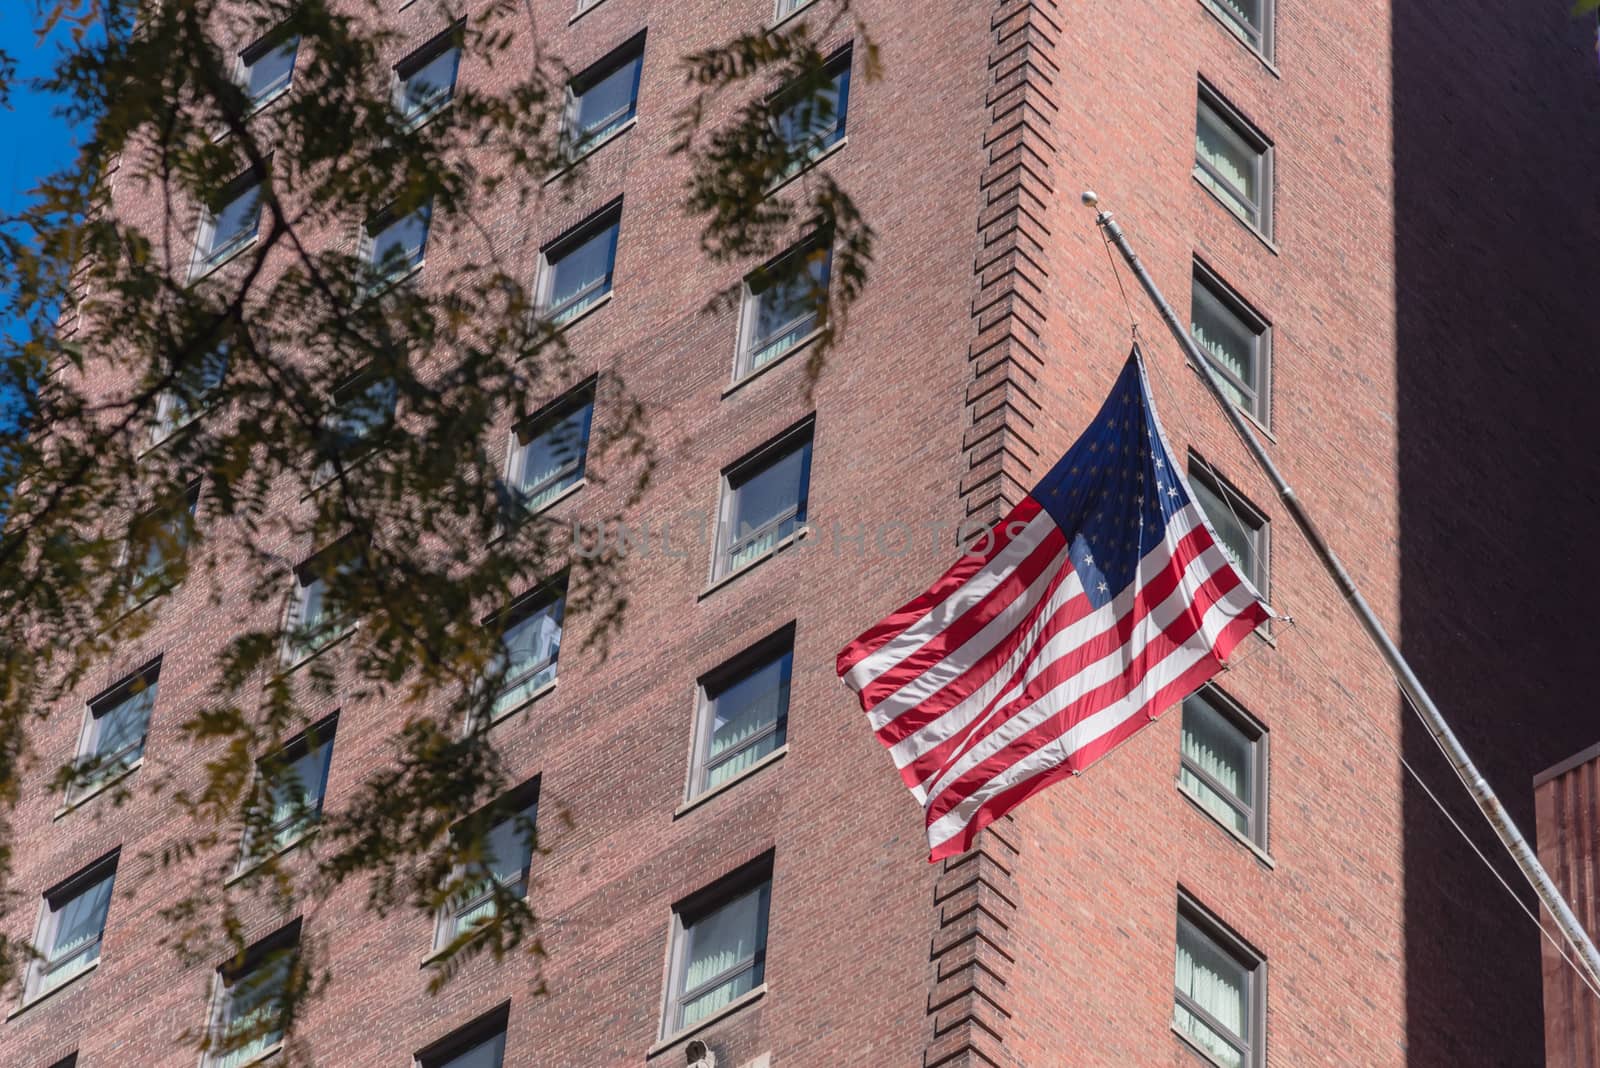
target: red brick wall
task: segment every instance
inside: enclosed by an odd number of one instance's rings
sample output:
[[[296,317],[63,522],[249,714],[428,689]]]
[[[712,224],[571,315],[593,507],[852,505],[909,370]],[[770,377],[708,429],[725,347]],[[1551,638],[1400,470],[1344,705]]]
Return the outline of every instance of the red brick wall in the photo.
[[[1590,935],[1600,930],[1600,815],[1600,751],[1593,747],[1538,776],[1534,792],[1540,860]],[[1550,1068],[1580,1068],[1600,1061],[1600,1000],[1586,987],[1579,973],[1547,938],[1541,945],[1543,974],[1546,1065]],[[1540,911],[1547,930],[1556,931],[1553,919],[1544,910]]]

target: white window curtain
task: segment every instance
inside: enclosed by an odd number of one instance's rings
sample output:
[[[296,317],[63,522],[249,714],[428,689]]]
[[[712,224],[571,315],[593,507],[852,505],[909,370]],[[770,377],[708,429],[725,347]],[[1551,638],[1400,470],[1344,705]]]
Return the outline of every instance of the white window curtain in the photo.
[[[680,1027],[689,1027],[725,1006],[754,987],[760,978],[754,964],[764,933],[763,918],[765,887],[750,892],[696,922],[688,931],[688,945],[682,989],[693,997],[682,1004]],[[693,993],[708,983],[715,983],[711,988]],[[728,976],[721,982],[714,982],[721,976]]]
[[[1222,1064],[1239,1067],[1243,1062],[1241,1046],[1247,1021],[1245,969],[1232,962],[1185,925],[1180,924],[1175,973],[1176,989],[1231,1033],[1231,1038],[1219,1033],[1181,1003],[1175,1004],[1175,1024],[1193,1041]]]
[[[504,688],[495,701],[494,710],[496,715],[514,708],[555,677],[562,630],[562,600],[557,600],[512,625],[503,636],[502,656],[505,667],[502,683]]]
[[[519,816],[502,821],[493,827],[484,843],[484,855],[479,870],[481,875],[462,896],[463,907],[456,913],[452,937],[494,916],[497,911],[493,890],[496,883],[517,895],[526,894],[526,875],[531,861],[532,845],[526,829],[535,816],[531,808]]]
[[[1246,577],[1250,576],[1253,557],[1250,535],[1221,496],[1202,481],[1192,477],[1189,482],[1197,503],[1220,538],[1220,547],[1235,567]]]
[[[1202,181],[1235,210],[1253,220],[1255,216],[1258,195],[1253,154],[1223,127],[1221,119],[1202,104],[1198,114],[1196,129],[1196,155],[1209,167],[1198,167],[1195,173]]]
[[[711,702],[712,721],[704,788],[710,789],[734,777],[776,749],[782,741],[782,732],[778,725],[786,712],[788,681],[788,658],[786,654],[722,690]],[[768,734],[754,742],[749,740],[763,732]]]
[[[1191,332],[1199,346],[1220,366],[1227,369],[1242,383],[1255,383],[1254,336],[1228,320],[1222,310],[1215,305],[1214,300],[1197,286],[1194,294]],[[1223,392],[1237,405],[1246,407],[1246,397],[1234,384],[1222,377]]]
[[[61,907],[52,918],[54,931],[38,986],[40,993],[53,989],[84,971],[97,959],[113,885],[113,876],[107,875],[103,880],[84,890]]]
[[[516,473],[517,489],[525,508],[531,511],[539,509],[583,476],[593,405],[586,404],[542,429],[523,443]]]
[[[1248,819],[1243,809],[1250,804],[1249,741],[1198,695],[1184,701],[1182,714],[1181,751],[1186,763],[1180,765],[1180,780],[1215,818],[1242,833],[1248,833]],[[1199,769],[1227,791],[1228,796],[1218,793],[1214,787],[1191,770],[1191,765]]]

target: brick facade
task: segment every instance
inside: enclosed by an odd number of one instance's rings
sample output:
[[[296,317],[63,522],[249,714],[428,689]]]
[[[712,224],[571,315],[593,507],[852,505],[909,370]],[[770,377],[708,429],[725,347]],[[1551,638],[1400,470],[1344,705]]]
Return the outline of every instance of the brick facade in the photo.
[[[685,165],[670,155],[673,115],[688,97],[676,57],[770,18],[771,0],[605,0],[570,22],[571,0],[531,0],[550,50],[578,70],[647,27],[638,122],[592,158],[573,198],[506,211],[489,231],[532,276],[538,246],[622,198],[614,297],[570,330],[583,373],[616,373],[648,401],[662,464],[636,515],[654,527],[716,507],[719,470],[808,416],[815,416],[810,522],[815,535],[709,591],[708,549],[638,555],[627,562],[630,616],[607,660],[583,649],[584,620],[569,619],[556,690],[493,728],[493,738],[524,778],[539,775],[542,843],[532,897],[542,921],[544,960],[475,961],[438,998],[428,996],[432,924],[405,909],[380,920],[353,885],[301,913],[338,975],[302,1028],[317,1064],[393,1065],[509,999],[508,1066],[666,1065],[683,1063],[684,1042],[658,1045],[672,905],[769,850],[774,870],[765,993],[698,1035],[723,1065],[1200,1065],[1200,1057],[1171,1032],[1175,906],[1181,888],[1267,957],[1267,1049],[1271,1064],[1536,1064],[1540,1047],[1537,936],[1431,809],[1421,807],[1398,762],[1415,757],[1436,788],[1451,787],[1428,761],[1377,659],[1129,276],[1123,277],[1174,448],[1205,458],[1274,521],[1269,597],[1295,622],[1250,640],[1219,685],[1266,725],[1271,739],[1270,836],[1252,851],[1175,789],[1180,717],[1168,714],[1083,776],[1049,789],[981,834],[973,852],[936,866],[926,864],[920,815],[832,672],[833,656],[856,633],[908,598],[950,563],[955,523],[1003,512],[1093,414],[1129,349],[1129,315],[1079,189],[1096,188],[1182,316],[1198,257],[1273,323],[1272,449],[1381,615],[1421,649],[1425,675],[1469,720],[1473,752],[1494,751],[1490,779],[1509,795],[1578,742],[1555,704],[1522,696],[1491,710],[1472,700],[1493,611],[1468,584],[1484,565],[1444,542],[1459,537],[1481,553],[1515,517],[1508,506],[1479,507],[1472,476],[1506,491],[1535,471],[1546,494],[1571,488],[1511,441],[1492,400],[1509,395],[1533,426],[1527,371],[1593,399],[1579,278],[1597,278],[1592,117],[1598,103],[1587,31],[1556,11],[1510,25],[1487,5],[1418,4],[1420,12],[1279,0],[1273,64],[1243,45],[1203,0],[906,4],[858,0],[886,77],[852,82],[847,143],[825,162],[881,235],[872,280],[841,345],[809,389],[802,357],[730,389],[737,313],[700,310],[741,272],[698,257],[695,226],[680,211]],[[178,1036],[204,1024],[211,968],[182,966],[161,942],[163,885],[145,855],[169,837],[165,797],[139,787],[162,776],[193,783],[203,758],[175,726],[204,694],[208,654],[252,611],[229,599],[209,604],[202,582],[175,591],[149,637],[104,668],[84,697],[162,654],[161,695],[128,805],[99,799],[57,816],[60,799],[34,781],[13,817],[20,896],[5,933],[25,938],[37,913],[37,894],[111,849],[122,849],[100,966],[0,1025],[0,1063],[46,1068],[71,1049],[82,1064],[194,1068]],[[776,629],[794,623],[793,699],[783,755],[715,797],[684,806],[696,680]],[[1201,77],[1275,146],[1277,210],[1270,243],[1253,234],[1192,177],[1196,87]],[[388,755],[387,736],[403,713],[380,702],[342,707],[327,804]],[[1503,618],[1525,624],[1543,600],[1581,581],[1521,555]],[[1531,240],[1511,225],[1525,210],[1533,233],[1558,250],[1556,265],[1514,259],[1521,318],[1482,263]],[[66,708],[38,728],[37,749],[50,767],[74,750],[82,708]],[[573,516],[606,515],[624,488],[595,479],[558,507]],[[414,3],[393,16],[412,48],[438,33],[431,4]],[[114,210],[154,220],[158,198],[134,185],[116,185]],[[1566,455],[1593,457],[1576,417],[1553,416]],[[473,253],[444,227],[429,248],[429,266]],[[1469,304],[1496,345],[1483,353],[1454,323]],[[1452,450],[1467,466],[1452,494],[1429,482]],[[1457,184],[1447,149],[1470,150],[1478,183]],[[251,931],[269,933],[290,918],[255,910]],[[1594,509],[1587,481],[1557,507]],[[1517,706],[1509,729],[1489,712]]]
[[[1600,747],[1592,747],[1536,776],[1534,788],[1539,850],[1539,859],[1588,932],[1600,932],[1600,869]],[[1541,944],[1545,1018],[1545,1062],[1548,1068],[1578,1068],[1600,1062],[1600,1000],[1587,989],[1578,971],[1565,960],[1557,946],[1547,939]],[[1546,929],[1559,936],[1553,920],[1546,910],[1541,916]]]

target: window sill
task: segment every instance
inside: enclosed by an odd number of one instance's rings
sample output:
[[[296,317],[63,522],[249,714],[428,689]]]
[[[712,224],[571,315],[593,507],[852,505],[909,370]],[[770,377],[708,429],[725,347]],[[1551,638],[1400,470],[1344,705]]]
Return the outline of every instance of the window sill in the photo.
[[[1199,0],[1201,7],[1214,18],[1258,60],[1274,77],[1281,79],[1280,71],[1258,46],[1252,43],[1246,33],[1210,0]]]
[[[551,510],[583,489],[587,482],[586,477],[580,477],[577,481],[543,503],[536,509],[522,510],[511,523],[501,523],[497,530],[488,540],[488,544],[496,544],[508,538],[524,524],[542,517]]]
[[[768,766],[777,762],[785,756],[789,749],[786,743],[729,779],[712,788],[708,789],[681,803],[673,813],[674,821],[732,788]]]
[[[1220,821],[1206,809],[1202,800],[1194,791],[1184,785],[1180,779],[1175,784],[1179,792],[1201,813],[1252,853],[1267,869],[1275,869],[1276,865],[1275,859],[1262,847],[1234,828]]]
[[[743,388],[747,384],[759,378],[787,361],[795,354],[813,344],[822,333],[821,329],[817,329],[798,340],[783,353],[754,370],[743,375],[724,388],[721,395],[724,399]]]
[[[1257,416],[1249,410],[1237,404],[1230,402],[1231,407],[1244,417],[1253,427],[1274,444],[1278,444],[1278,439],[1271,429]],[[1191,357],[1186,356],[1186,362],[1190,370],[1202,379],[1203,385],[1204,374]]]
[[[729,585],[742,576],[809,535],[810,526],[802,526],[782,539],[765,552],[742,565],[738,568],[715,579],[697,595],[697,601],[703,600],[719,590]]]
[[[320,831],[320,823],[307,829],[269,855],[252,862],[247,866],[241,868],[225,879],[224,886],[231,886],[243,880],[264,866],[268,861],[286,855],[307,841],[313,839]]]
[[[807,160],[791,174],[780,179],[767,189],[766,195],[770,197],[812,170],[846,147],[848,143],[848,133],[838,140]]]
[[[102,958],[98,957],[72,977],[47,991],[38,994],[29,999],[25,1000],[8,1014],[6,1018],[8,1022],[15,1019],[33,1007],[74,986],[84,977],[90,974],[99,967]]]
[[[646,1052],[646,1058],[650,1059],[676,1046],[764,997],[768,991],[768,985],[764,982],[715,1012],[691,1026],[668,1036],[655,1043]]]
[[[358,297],[358,304],[377,299],[392,290],[412,282],[423,271],[426,261],[425,256],[404,270],[398,272],[392,276],[376,279],[364,287]]]
[[[263,1063],[277,1056],[284,1049],[284,1045],[281,1041],[269,1047],[250,1060],[242,1062],[233,1068],[246,1068]],[[202,1064],[202,1068],[210,1068],[214,1063],[209,1054]]]
[[[566,161],[563,166],[551,173],[545,180],[546,185],[552,184],[568,176],[584,161],[604,147],[634,128],[639,121],[636,114],[603,137],[587,145],[578,153]]]
[[[590,12],[601,6],[603,0],[593,0],[593,2],[581,5],[569,18],[568,23],[569,26],[576,22]]]
[[[227,251],[214,261],[207,259],[201,259],[191,271],[189,284],[195,284],[209,277],[256,245],[260,239],[257,232]]]
[[[612,288],[587,307],[570,318],[558,324],[551,324],[553,330],[558,333],[563,333],[610,303],[616,291]],[[551,320],[544,319],[548,324]]]
[[[407,132],[415,132],[431,123],[436,117],[445,112],[451,107],[454,98],[452,86],[452,96],[428,107],[414,115],[409,117],[402,116],[405,120]]]
[[[1182,1042],[1183,1046],[1204,1060],[1206,1064],[1215,1066],[1215,1068],[1231,1068],[1228,1064],[1218,1059],[1195,1042],[1188,1034],[1183,1031],[1174,1023],[1169,1022],[1169,1026],[1173,1034]],[[1247,1057],[1243,1063],[1254,1064]]]
[[[492,727],[520,713],[556,689],[559,681],[559,677],[550,681],[534,691],[517,704],[504,711],[490,716],[486,726]]]
[[[115,786],[130,776],[143,765],[142,755],[122,771],[95,786],[88,792],[77,798],[66,802],[52,814],[52,821],[59,820]]]
[[[1191,169],[1191,179],[1199,187],[1252,235],[1269,251],[1275,256],[1281,255],[1278,246],[1258,228],[1237,212],[1220,196],[1208,186]]]

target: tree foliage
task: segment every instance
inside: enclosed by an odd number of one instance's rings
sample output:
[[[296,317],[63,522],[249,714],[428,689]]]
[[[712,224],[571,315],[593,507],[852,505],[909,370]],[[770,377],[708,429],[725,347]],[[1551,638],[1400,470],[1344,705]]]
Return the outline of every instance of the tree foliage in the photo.
[[[238,626],[215,657],[205,703],[180,726],[199,758],[183,773],[136,782],[184,812],[152,868],[203,862],[208,877],[165,911],[178,952],[213,964],[244,952],[241,900],[318,901],[335,885],[365,879],[372,911],[411,907],[429,916],[470,888],[507,771],[484,729],[505,667],[495,613],[558,575],[567,584],[566,610],[603,649],[626,618],[626,574],[613,554],[569,559],[559,529],[521,506],[484,431],[498,416],[536,412],[579,380],[577,361],[534,297],[534,250],[504,220],[583,191],[584,167],[561,132],[570,70],[544,47],[522,0],[439,7],[470,67],[496,76],[461,80],[448,103],[420,122],[401,113],[390,80],[396,42],[379,0],[166,0],[40,0],[37,26],[71,25],[74,42],[47,83],[89,133],[76,165],[43,181],[23,210],[0,220],[8,311],[29,327],[0,358],[0,395],[30,398],[20,427],[0,439],[13,490],[0,547],[0,791],[9,810],[25,778],[65,756],[29,747],[44,717],[80,714],[89,672],[156,625],[176,586],[237,609]],[[834,285],[822,294],[815,372],[867,277],[874,237],[846,191],[810,162],[815,146],[778,132],[798,108],[826,121],[830,104],[821,43],[853,17],[843,0],[772,31],[754,31],[680,61],[691,101],[677,118],[674,150],[691,165],[683,207],[701,220],[706,255],[753,265],[801,239],[833,243]],[[313,862],[288,865],[273,847],[289,768],[282,752],[334,693],[345,708],[376,698],[405,705],[388,764],[369,769],[349,805],[321,814]],[[633,506],[649,489],[654,456],[646,406],[612,367],[598,377],[592,460]],[[539,951],[530,903],[506,891],[489,922],[449,944],[436,960],[436,984],[472,955]],[[360,234],[420,211],[453,252],[449,269],[372,261]],[[235,59],[244,44],[296,38],[299,50],[290,91],[259,110],[239,82]],[[216,264],[196,260],[195,231],[253,183],[260,211],[254,235]],[[322,579],[327,610],[311,625],[279,623],[293,585]],[[334,977],[303,942],[285,1011]],[[104,778],[107,769],[68,763],[55,776],[58,789]],[[7,945],[0,957],[13,979],[28,947]],[[0,834],[0,881],[10,864],[9,834]],[[8,904],[33,901],[36,888],[14,888]],[[870,77],[876,54],[855,26]]]

